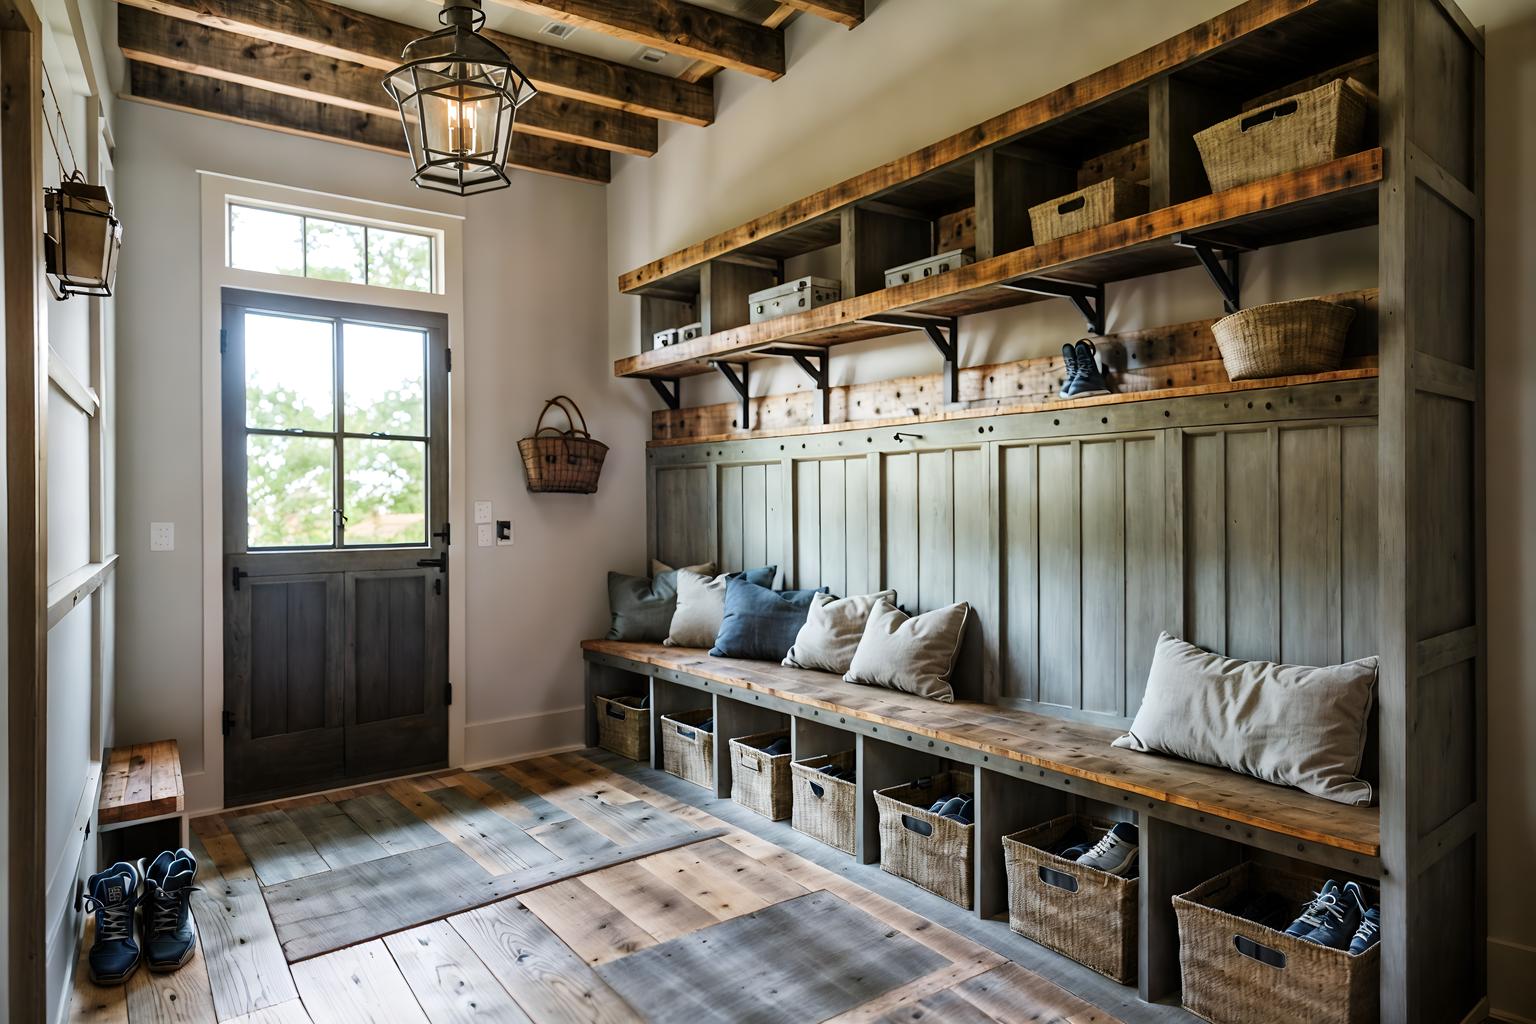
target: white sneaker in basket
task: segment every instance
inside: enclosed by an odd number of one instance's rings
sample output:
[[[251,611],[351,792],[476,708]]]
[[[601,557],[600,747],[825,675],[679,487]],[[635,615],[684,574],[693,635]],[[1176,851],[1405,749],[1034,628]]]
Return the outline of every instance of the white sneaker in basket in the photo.
[[[1138,853],[1139,833],[1136,825],[1126,822],[1118,822],[1091,849],[1077,858],[1076,863],[1122,877],[1128,877],[1133,871]]]

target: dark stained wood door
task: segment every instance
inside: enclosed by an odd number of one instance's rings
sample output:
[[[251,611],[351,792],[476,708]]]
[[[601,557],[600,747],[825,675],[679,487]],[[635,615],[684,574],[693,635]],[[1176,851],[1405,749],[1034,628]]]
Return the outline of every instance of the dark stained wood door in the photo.
[[[447,449],[446,322],[441,316],[229,290],[224,303],[225,801],[232,805],[446,765],[447,758]]]

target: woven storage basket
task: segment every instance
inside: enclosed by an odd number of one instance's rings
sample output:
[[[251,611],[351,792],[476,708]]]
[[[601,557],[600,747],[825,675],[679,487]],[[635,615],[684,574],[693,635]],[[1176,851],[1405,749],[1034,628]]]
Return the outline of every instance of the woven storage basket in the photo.
[[[1261,868],[1250,862],[1229,870],[1173,900],[1178,923],[1184,1006],[1215,1024],[1269,1024],[1276,1021],[1305,1021],[1309,1024],[1375,1024],[1379,1018],[1378,986],[1380,943],[1359,956],[1309,943],[1229,913],[1255,892],[1269,890],[1292,902],[1298,912],[1321,885],[1319,880]]]
[[[518,444],[530,493],[595,493],[608,446],[590,436],[581,413],[575,402],[566,396],[557,396],[547,401],[538,421],[534,435],[520,439]],[[568,429],[564,431],[544,426],[544,419],[552,408],[558,408],[568,419]]]
[[[1037,245],[1061,237],[1147,212],[1150,195],[1146,187],[1126,180],[1111,178],[1030,208],[1033,243]]]
[[[714,736],[695,727],[714,715],[709,708],[663,715],[660,720],[662,764],[662,770],[707,789],[713,788],[713,756]]]
[[[796,829],[827,845],[849,854],[854,854],[857,804],[857,787],[853,775],[856,765],[855,752],[847,751],[793,762],[791,766],[793,800],[791,824]],[[830,764],[842,768],[845,778],[832,778],[818,769]]]
[[[599,746],[631,760],[648,761],[650,754],[650,711],[648,707],[639,707],[627,702],[639,699],[626,695],[610,697],[598,695],[594,699],[598,728]]]
[[[949,771],[911,783],[874,792],[879,815],[880,863],[884,871],[900,876],[945,899],[969,910],[973,906],[973,847],[975,828],[932,813],[926,809],[941,796],[971,795],[973,784],[971,774]]]
[[[1138,879],[1123,878],[1075,863],[1046,851],[1045,847],[1056,845],[1074,825],[1081,827],[1093,843],[1112,827],[1112,821],[1069,814],[1002,838],[1008,883],[1009,921],[1013,931],[1062,953],[1121,984],[1131,983],[1136,977],[1138,921]]]
[[[791,790],[791,754],[772,755],[759,748],[779,738],[789,736],[785,729],[729,739],[732,773],[731,797],[735,802],[775,821],[790,817],[792,795]]]
[[[1234,381],[1336,371],[1341,364],[1349,328],[1355,314],[1351,307],[1313,299],[1272,303],[1241,310],[1215,322],[1212,329],[1229,378]]]
[[[1246,112],[1195,133],[1194,137],[1213,191],[1217,192],[1283,173],[1323,163],[1361,150],[1372,96],[1365,86],[1352,79],[1337,79],[1317,88]]]

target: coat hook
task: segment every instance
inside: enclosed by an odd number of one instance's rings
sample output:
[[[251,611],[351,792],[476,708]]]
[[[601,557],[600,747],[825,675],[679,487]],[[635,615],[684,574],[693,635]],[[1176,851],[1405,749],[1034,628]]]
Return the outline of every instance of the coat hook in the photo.
[[[919,434],[902,432],[898,431],[893,436],[893,440],[898,443],[906,439],[922,440],[924,435]]]

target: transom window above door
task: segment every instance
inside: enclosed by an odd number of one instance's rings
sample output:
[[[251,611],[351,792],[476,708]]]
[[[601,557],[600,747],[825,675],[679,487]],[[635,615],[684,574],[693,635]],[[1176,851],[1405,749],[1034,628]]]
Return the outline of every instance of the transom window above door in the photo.
[[[327,281],[422,292],[440,292],[436,236],[431,233],[369,223],[349,221],[302,212],[229,201],[226,205],[227,227],[227,264],[231,268]]]
[[[244,355],[244,452],[248,550],[427,545],[431,447],[429,331],[414,327],[242,307],[232,324]]]

